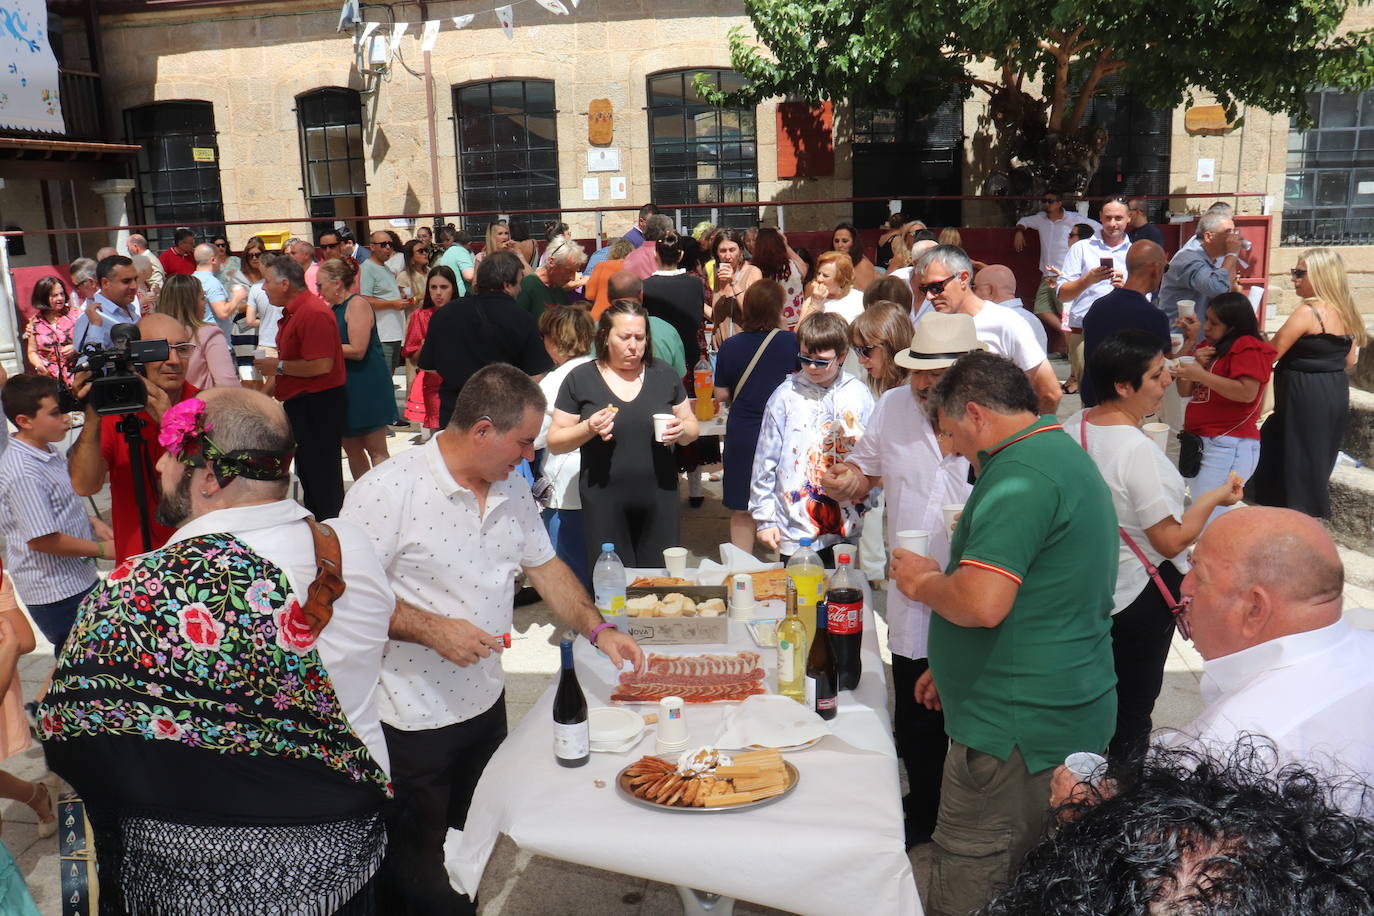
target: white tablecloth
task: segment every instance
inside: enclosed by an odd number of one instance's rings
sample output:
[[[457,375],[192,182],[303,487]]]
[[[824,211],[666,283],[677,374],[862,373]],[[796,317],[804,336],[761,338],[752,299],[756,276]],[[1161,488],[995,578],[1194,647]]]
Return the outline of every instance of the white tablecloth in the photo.
[[[842,692],[831,735],[812,748],[786,755],[800,773],[799,786],[787,797],[766,807],[736,812],[701,814],[648,811],[620,797],[613,784],[620,768],[654,750],[654,727],[637,746],[624,754],[593,753],[587,766],[571,769],[558,766],[552,753],[552,685],[502,745],[480,778],[464,831],[451,831],[445,846],[446,866],[457,889],[476,889],[499,834],[506,833],[524,850],[575,863],[721,894],[799,914],[873,913],[896,916],[922,913],[904,841],[898,770],[887,711],[885,679],[870,608],[866,610],[862,679],[856,692]],[[579,678],[590,706],[606,705],[617,675],[603,657],[581,639],[574,650]],[[710,743],[720,728],[723,706],[688,706],[687,715],[693,746]],[[756,648],[743,625],[730,620],[730,646],[698,647],[704,652],[759,651],[775,687],[775,652]]]

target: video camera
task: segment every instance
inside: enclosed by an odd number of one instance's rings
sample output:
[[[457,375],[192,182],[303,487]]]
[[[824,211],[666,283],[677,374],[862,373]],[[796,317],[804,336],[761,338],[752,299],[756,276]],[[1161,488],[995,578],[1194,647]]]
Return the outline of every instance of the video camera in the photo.
[[[86,344],[74,360],[76,370],[91,372],[90,386],[85,399],[78,399],[72,389],[63,386],[59,393],[59,408],[67,412],[80,411],[88,403],[100,416],[138,413],[146,407],[147,395],[143,379],[143,368],[146,363],[166,361],[169,357],[169,345],[165,339],[142,341],[137,326],[131,323],[121,323],[110,328],[111,345]]]

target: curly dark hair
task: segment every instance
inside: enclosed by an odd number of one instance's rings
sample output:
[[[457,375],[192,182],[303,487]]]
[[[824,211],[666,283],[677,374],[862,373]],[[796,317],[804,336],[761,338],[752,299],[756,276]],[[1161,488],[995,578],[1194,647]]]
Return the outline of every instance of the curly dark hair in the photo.
[[[1152,749],[1113,797],[1064,805],[1058,813],[1066,820],[1027,855],[1012,885],[979,910],[981,916],[1048,914],[1059,916],[1160,913],[1194,916],[1264,916],[1289,913],[1352,916],[1374,912],[1374,822],[1340,810],[1369,810],[1370,788],[1354,780],[1332,780],[1294,763],[1280,766],[1279,752],[1269,740],[1244,735],[1234,747],[1215,757],[1190,748]]]

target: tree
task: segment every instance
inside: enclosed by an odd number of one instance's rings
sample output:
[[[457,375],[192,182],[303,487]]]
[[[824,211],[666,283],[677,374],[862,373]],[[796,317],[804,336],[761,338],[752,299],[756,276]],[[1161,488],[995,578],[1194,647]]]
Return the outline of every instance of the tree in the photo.
[[[1271,112],[1290,112],[1308,124],[1305,93],[1321,86],[1354,91],[1374,86],[1374,29],[1341,30],[1350,0],[978,0],[871,0],[744,0],[758,43],[737,27],[729,34],[733,67],[749,81],[746,89],[725,95],[699,79],[697,90],[713,104],[752,104],[775,94],[848,101],[861,106],[889,107],[902,98],[929,112],[950,96],[951,86],[986,95],[995,162],[983,190],[992,194],[1039,194],[1047,187],[1080,193],[1094,174],[1107,140],[1106,131],[1083,124],[1092,97],[1115,81],[1147,106],[1173,108],[1199,90],[1214,95],[1234,122],[1240,104]]]

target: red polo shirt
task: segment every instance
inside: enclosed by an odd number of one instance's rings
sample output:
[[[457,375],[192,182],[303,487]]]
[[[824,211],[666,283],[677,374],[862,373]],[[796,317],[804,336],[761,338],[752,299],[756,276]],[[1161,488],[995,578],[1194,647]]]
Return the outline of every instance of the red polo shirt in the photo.
[[[101,417],[101,451],[109,472],[112,523],[117,563],[144,551],[128,447],[122,433],[117,430],[118,416]],[[140,431],[145,447],[147,466],[145,480],[150,522],[151,550],[163,546],[174,530],[157,524],[153,519],[159,502],[160,482],[155,468],[164,451],[158,440],[159,424],[144,411],[136,415],[145,422]],[[199,389],[183,382],[181,400],[196,395]]]
[[[309,378],[277,374],[274,395],[283,402],[299,395],[320,392],[344,385],[346,380],[346,370],[337,319],[331,309],[319,296],[307,290],[301,292],[284,307],[278,328],[277,343],[278,355],[281,360],[307,360],[333,357],[333,365],[330,371],[322,375]]]
[[[197,267],[193,256],[183,254],[174,247],[170,247],[159,256],[159,260],[167,277],[178,274],[185,275],[193,275]]]

